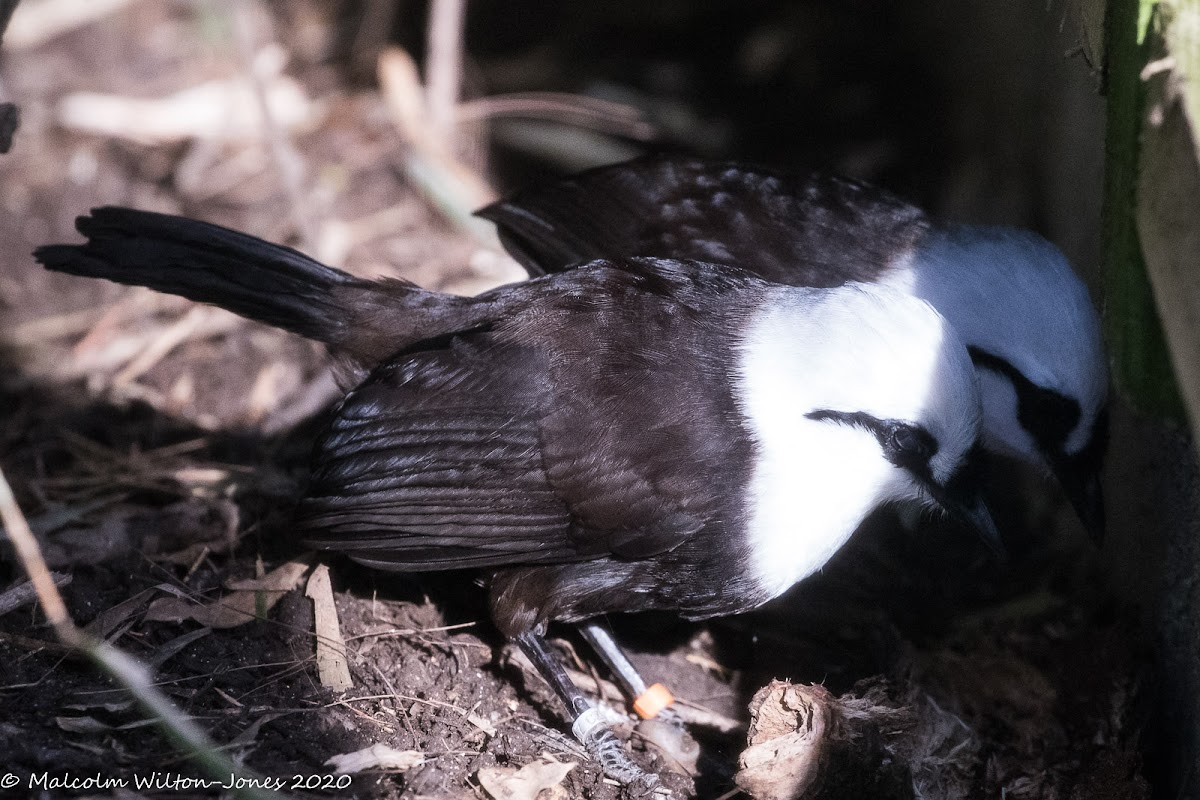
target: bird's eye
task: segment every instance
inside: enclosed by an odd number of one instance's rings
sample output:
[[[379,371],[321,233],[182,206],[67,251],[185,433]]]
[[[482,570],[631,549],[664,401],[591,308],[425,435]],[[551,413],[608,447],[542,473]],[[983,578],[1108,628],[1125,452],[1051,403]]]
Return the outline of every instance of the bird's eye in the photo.
[[[885,449],[890,450],[893,455],[894,460],[912,465],[924,463],[936,452],[936,444],[928,434],[922,430],[901,424],[895,426],[890,432]]]
[[[919,455],[922,448],[922,444],[918,435],[911,428],[905,427],[898,427],[891,433],[891,444],[897,451],[908,454],[915,455]]]

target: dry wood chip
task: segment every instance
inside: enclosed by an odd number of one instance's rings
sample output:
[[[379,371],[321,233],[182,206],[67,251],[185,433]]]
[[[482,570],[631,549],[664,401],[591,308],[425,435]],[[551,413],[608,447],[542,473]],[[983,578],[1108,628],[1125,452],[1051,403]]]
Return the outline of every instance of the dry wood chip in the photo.
[[[315,569],[307,584],[306,596],[313,600],[316,638],[316,654],[319,678],[322,685],[335,691],[349,690],[353,684],[348,668],[345,643],[342,637],[327,567],[322,564]]]
[[[329,758],[324,764],[332,768],[334,772],[341,774],[350,774],[370,770],[391,770],[406,771],[424,763],[425,758],[423,753],[413,750],[400,751],[380,743],[354,752],[336,755]]]
[[[575,766],[575,762],[559,762],[544,754],[542,758],[519,769],[492,767],[480,769],[476,776],[482,788],[495,800],[565,800],[569,796],[560,784]]]

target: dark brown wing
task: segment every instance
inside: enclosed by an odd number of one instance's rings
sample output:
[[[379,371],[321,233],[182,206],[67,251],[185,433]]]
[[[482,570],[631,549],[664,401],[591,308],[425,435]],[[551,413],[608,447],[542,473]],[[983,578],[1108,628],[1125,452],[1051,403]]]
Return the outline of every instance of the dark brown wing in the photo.
[[[541,399],[521,383],[515,353],[487,356],[479,346],[487,334],[454,338],[441,347],[402,355],[382,367],[346,397],[317,449],[311,484],[300,508],[300,524],[312,546],[343,551],[370,564],[405,570],[433,570],[517,563],[548,563],[576,559],[579,554],[568,536],[570,513],[548,483],[541,463],[537,411]]]
[[[505,291],[503,303],[509,315],[493,327],[432,344],[429,349],[398,355],[346,398],[317,449],[312,485],[300,508],[300,524],[310,545],[342,551],[373,566],[409,571],[582,561],[610,556],[635,559],[674,549],[707,525],[730,516],[729,465],[744,450],[735,424],[729,377],[702,341],[727,313],[731,301],[712,294],[719,307],[704,315],[670,277],[647,267],[640,270],[586,270]]]
[[[689,259],[732,265],[779,283],[807,286],[836,286],[850,280],[870,280],[905,252],[928,229],[928,220],[918,208],[883,190],[843,178],[820,174],[792,176],[746,165],[667,157],[649,157],[625,163],[597,168],[555,182],[528,188],[477,212],[497,224],[504,246],[533,275],[553,273],[595,258],[637,256]]]

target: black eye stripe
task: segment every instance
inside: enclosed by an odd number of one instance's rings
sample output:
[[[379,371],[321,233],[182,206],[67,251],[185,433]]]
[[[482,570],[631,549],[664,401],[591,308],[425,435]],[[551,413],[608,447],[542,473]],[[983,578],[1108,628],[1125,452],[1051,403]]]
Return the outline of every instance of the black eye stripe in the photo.
[[[1013,385],[1018,400],[1018,421],[1033,437],[1037,445],[1044,453],[1061,453],[1067,439],[1081,419],[1081,410],[1079,401],[1035,384],[1005,359],[976,347],[968,347],[969,354],[976,365],[1007,377]]]
[[[896,420],[883,420],[862,412],[844,412],[823,409],[807,413],[806,418],[856,426],[872,432],[880,443],[886,458],[896,466],[909,470],[939,502],[950,502],[956,498],[969,498],[983,484],[987,467],[985,453],[979,441],[975,442],[944,485],[937,482],[932,476],[931,459],[939,450],[938,441],[923,427]],[[904,431],[900,438],[912,438],[912,446],[895,447],[896,433]]]
[[[908,469],[928,482],[932,480],[930,461],[938,450],[938,441],[923,427],[897,420],[880,419],[864,412],[846,412],[821,409],[806,414],[808,418],[820,421],[829,421],[859,427],[872,433],[878,441],[886,458],[893,464]]]

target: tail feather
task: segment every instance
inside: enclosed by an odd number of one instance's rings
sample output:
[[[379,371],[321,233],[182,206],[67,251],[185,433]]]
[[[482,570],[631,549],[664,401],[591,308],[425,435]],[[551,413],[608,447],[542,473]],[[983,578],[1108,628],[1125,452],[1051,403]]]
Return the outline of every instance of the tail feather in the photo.
[[[35,250],[34,258],[51,270],[149,288],[220,306],[236,313],[335,346],[345,345],[351,335],[352,315],[346,305],[347,294],[338,289],[368,288],[373,284],[324,265],[295,250],[208,223],[175,216],[115,207],[103,207],[77,219],[76,227],[89,240],[81,245],[46,245]]]
[[[518,195],[512,200],[500,200],[475,212],[477,216],[495,223],[502,246],[533,278],[562,271],[567,267],[603,257],[612,253],[637,252],[637,247],[625,247],[620,232],[635,228],[631,220],[609,222],[610,217],[616,217],[611,207],[605,209],[607,215],[580,210],[579,195],[573,183],[543,187],[541,193],[530,191]]]

